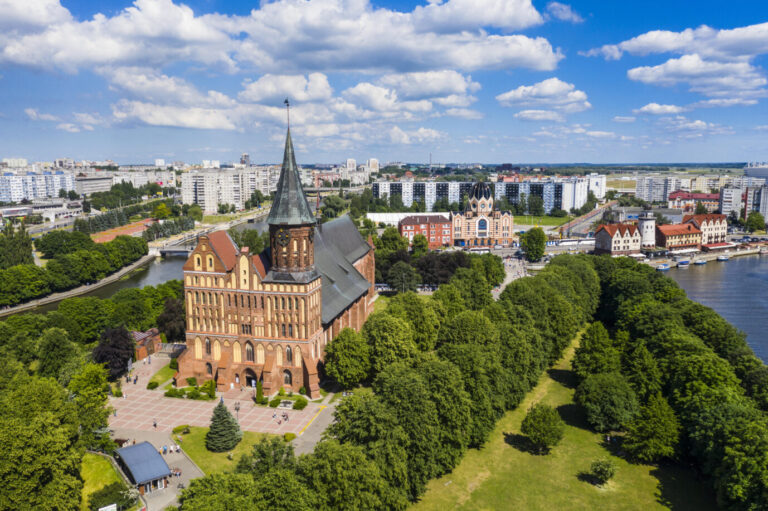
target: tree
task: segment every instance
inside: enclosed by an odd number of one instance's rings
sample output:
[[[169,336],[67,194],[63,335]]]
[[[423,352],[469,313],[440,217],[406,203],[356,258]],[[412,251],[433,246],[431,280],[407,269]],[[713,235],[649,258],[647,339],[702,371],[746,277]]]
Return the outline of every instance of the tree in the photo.
[[[58,193],[58,197],[61,198],[66,198],[67,196],[67,190],[63,188],[60,188]]]
[[[153,212],[153,218],[159,220],[167,218],[171,216],[171,211],[165,203],[162,202],[156,206]]]
[[[94,297],[75,297],[62,300],[59,304],[58,311],[71,320],[75,321],[80,329],[82,341],[85,343],[90,343],[97,340],[99,336],[108,323],[112,310],[112,304],[111,300],[104,300]]]
[[[229,511],[235,509],[256,509],[256,484],[254,480],[249,474],[223,472],[225,473],[213,473],[201,478],[193,479],[187,488],[182,491],[179,497],[180,511],[190,511],[204,510],[211,511]]]
[[[481,310],[488,306],[493,300],[491,293],[491,287],[486,279],[484,275],[484,271],[481,271],[482,265],[477,268],[458,268],[450,281],[459,291],[463,298],[465,305],[472,310]]]
[[[393,265],[387,274],[387,283],[391,288],[397,292],[415,291],[421,282],[421,277],[412,266],[402,261],[399,261]]]
[[[520,236],[520,245],[525,254],[527,260],[532,262],[539,261],[544,256],[547,238],[544,232],[541,228],[537,227],[529,230]]]
[[[387,312],[392,315],[408,321],[412,329],[414,341],[420,350],[424,352],[431,351],[435,345],[440,324],[436,309],[438,308],[433,300],[426,300],[411,291],[395,295],[390,301],[387,308]]]
[[[381,497],[386,494],[386,482],[382,477],[376,464],[367,458],[362,448],[351,444],[341,444],[334,440],[321,441],[316,447],[312,455],[300,458],[299,471],[317,496],[317,508],[321,510],[383,510],[388,509]]]
[[[383,368],[392,363],[400,361],[408,361],[415,357],[417,351],[410,325],[405,321],[384,312],[377,312],[370,315],[363,327],[362,334],[370,347],[371,367],[374,375],[379,373]]]
[[[192,204],[189,208],[187,215],[188,216],[196,221],[202,221],[203,217],[203,212],[201,207],[196,204]]]
[[[658,393],[650,397],[647,404],[640,409],[640,414],[627,425],[627,434],[623,443],[623,447],[633,458],[643,462],[654,462],[664,458],[673,458],[679,437],[680,426],[674,412],[662,395]]]
[[[766,223],[764,218],[761,213],[756,211],[752,211],[748,215],[745,228],[746,227],[747,231],[751,233],[757,231],[761,231],[766,229]]]
[[[412,254],[414,259],[417,259],[429,252],[429,243],[426,237],[422,234],[416,234],[413,239],[411,248]]]
[[[544,206],[544,202],[542,198],[538,196],[531,196],[528,202],[528,210],[530,215],[537,216],[543,216],[545,213]]]
[[[242,509],[289,509],[293,511],[312,511],[317,509],[317,496],[295,472],[278,468],[270,471],[256,481],[253,498],[256,506]],[[229,509],[238,509],[236,506]]]
[[[109,379],[114,380],[118,378],[126,372],[128,362],[134,356],[135,346],[134,340],[125,327],[106,328],[101,336],[99,344],[94,348],[92,356],[96,363],[105,365],[109,373]]]
[[[636,340],[633,346],[627,348],[622,357],[622,371],[630,385],[641,400],[645,401],[651,396],[661,391],[661,373],[653,356],[646,347],[644,341]]]
[[[587,328],[581,339],[580,346],[576,350],[572,365],[575,372],[579,378],[583,379],[591,374],[617,372],[620,370],[620,361],[619,352],[613,347],[607,331],[600,322],[595,322]]]
[[[242,431],[234,418],[221,400],[214,409],[209,430],[206,435],[206,447],[209,451],[216,452],[223,452],[231,450],[239,443],[242,438]]]
[[[296,468],[296,461],[293,445],[276,436],[262,437],[259,442],[253,445],[251,453],[245,454],[241,457],[236,466],[236,471],[240,473],[248,473],[255,479],[259,479],[269,472],[274,469],[284,469],[292,471]]]
[[[135,504],[137,499],[134,495],[137,490],[128,488],[121,480],[107,485],[89,495],[88,500],[88,509],[91,511],[97,511],[102,508],[116,503],[119,509],[129,509]]]
[[[163,311],[157,318],[157,324],[160,331],[166,335],[166,339],[170,342],[183,342],[185,338],[186,321],[185,320],[185,313],[182,300],[170,297],[165,300]]]
[[[588,422],[598,431],[619,430],[636,416],[638,405],[636,395],[621,374],[615,373],[589,375],[578,387],[574,397],[577,403],[583,406],[586,412]]]
[[[708,212],[707,208],[704,205],[702,201],[697,201],[696,203],[695,214],[698,215],[703,214],[707,214]]]
[[[80,250],[88,250],[94,247],[94,241],[85,233],[75,231],[71,232],[60,230],[55,230],[43,235],[34,242],[36,249],[41,252],[44,258],[51,259],[58,255],[71,253]]]
[[[350,328],[344,328],[334,340],[326,347],[325,358],[325,373],[344,388],[352,388],[365,379],[370,373],[370,360],[369,347],[363,336]]]
[[[82,366],[72,377],[68,385],[68,389],[72,396],[76,407],[80,425],[80,432],[79,445],[88,449],[94,449],[103,446],[104,442],[110,442],[108,433],[101,433],[107,425],[110,411],[108,404],[108,398],[106,390],[108,387],[106,370],[100,365],[90,363]]]
[[[547,452],[561,441],[564,434],[565,424],[557,411],[553,408],[542,403],[537,403],[530,408],[521,425],[521,432],[526,435],[534,446],[541,452]]]
[[[78,351],[76,347],[69,339],[67,332],[60,328],[51,328],[44,331],[37,343],[39,360],[38,371],[41,376],[47,377],[58,378],[61,370],[69,361],[78,356]]]
[[[590,467],[590,475],[596,480],[598,484],[603,485],[609,481],[610,479],[614,477],[616,471],[616,467],[614,463],[607,459],[600,459],[593,462]]]

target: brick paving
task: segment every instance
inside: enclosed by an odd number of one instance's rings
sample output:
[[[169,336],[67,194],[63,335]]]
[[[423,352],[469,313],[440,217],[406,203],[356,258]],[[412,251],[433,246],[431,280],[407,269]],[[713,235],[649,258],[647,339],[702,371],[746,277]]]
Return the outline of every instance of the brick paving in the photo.
[[[321,405],[312,402],[303,410],[285,410],[253,405],[251,390],[231,390],[221,395],[217,394],[217,399],[212,401],[200,401],[163,397],[165,383],[155,390],[147,390],[146,386],[152,374],[167,364],[168,359],[153,357],[153,362],[149,364],[136,363],[132,375],[138,375],[137,384],[123,382],[122,387],[125,398],[110,398],[110,404],[117,412],[110,416],[109,424],[112,429],[126,429],[142,431],[170,431],[178,425],[209,426],[213,410],[221,397],[233,415],[238,417],[234,407],[236,402],[240,401],[239,422],[242,430],[278,434],[290,432],[300,435],[311,421],[326,408]],[[282,420],[283,413],[287,413],[289,421]],[[153,421],[157,421],[157,427],[153,428]]]

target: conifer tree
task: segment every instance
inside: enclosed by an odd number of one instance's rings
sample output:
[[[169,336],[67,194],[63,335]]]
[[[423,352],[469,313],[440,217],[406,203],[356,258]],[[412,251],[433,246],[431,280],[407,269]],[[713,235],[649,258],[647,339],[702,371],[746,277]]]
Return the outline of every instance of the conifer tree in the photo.
[[[232,449],[239,443],[242,438],[242,432],[235,419],[226,407],[222,400],[215,408],[212,416],[210,429],[206,436],[206,446],[209,451],[216,452],[224,452]]]

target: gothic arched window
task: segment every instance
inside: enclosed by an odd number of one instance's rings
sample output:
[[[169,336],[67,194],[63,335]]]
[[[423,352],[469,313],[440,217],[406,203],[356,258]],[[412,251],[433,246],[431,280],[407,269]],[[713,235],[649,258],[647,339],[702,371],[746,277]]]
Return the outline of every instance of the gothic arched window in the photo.
[[[205,342],[205,350],[207,355],[210,355],[211,353],[211,343],[209,339],[206,339]]]
[[[287,385],[292,385],[292,375],[290,371],[288,370],[284,370],[283,374],[284,384]]]
[[[254,362],[254,351],[253,346],[250,342],[246,342],[246,360],[249,362]]]
[[[293,359],[292,351],[290,347],[286,347],[286,359],[287,363],[292,363]]]

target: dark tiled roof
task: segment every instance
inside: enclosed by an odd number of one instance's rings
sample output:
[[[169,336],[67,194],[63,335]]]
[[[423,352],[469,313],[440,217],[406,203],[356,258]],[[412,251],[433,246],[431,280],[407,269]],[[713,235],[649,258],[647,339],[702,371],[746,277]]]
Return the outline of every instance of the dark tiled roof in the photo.
[[[442,215],[414,215],[403,218],[400,222],[400,224],[403,225],[434,224],[444,224],[442,223],[450,224],[450,220]]]
[[[231,270],[234,266],[237,258],[238,248],[225,229],[210,233],[208,236],[211,246],[222,262],[226,266],[227,270]]]
[[[370,284],[363,275],[354,268],[353,263],[372,249],[362,237],[350,218],[346,215],[338,219],[320,225],[315,236],[315,265],[322,278],[322,320],[324,324],[330,323],[343,311],[369,290]]]
[[[134,484],[141,484],[168,476],[170,475],[170,470],[165,460],[152,444],[146,441],[141,443],[116,450],[116,454],[123,462],[129,473],[129,477],[133,480]]]
[[[290,131],[288,128],[285,146],[283,163],[277,188],[267,222],[272,225],[293,225],[312,224],[316,222],[309,204],[303,191],[295,158]]]
[[[490,187],[487,183],[483,182],[476,182],[472,187],[470,191],[469,198],[470,199],[474,198],[478,199],[489,199],[492,195]]]

